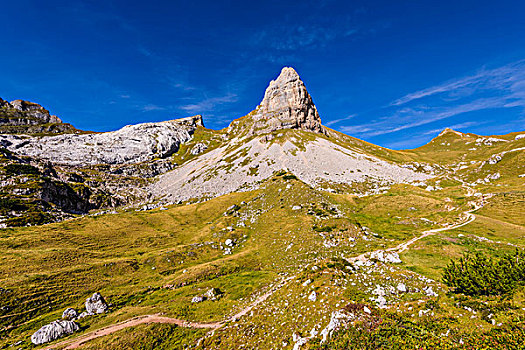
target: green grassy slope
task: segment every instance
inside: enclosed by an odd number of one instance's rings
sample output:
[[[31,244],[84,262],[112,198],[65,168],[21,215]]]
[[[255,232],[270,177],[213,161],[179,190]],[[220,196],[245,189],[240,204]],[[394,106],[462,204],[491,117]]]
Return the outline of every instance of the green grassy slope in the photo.
[[[86,297],[99,290],[111,305],[109,313],[79,320],[82,330],[86,332],[139,315],[158,313],[191,321],[220,321],[248,305],[252,299],[286,276],[295,278],[251,313],[219,330],[202,342],[205,348],[229,349],[244,344],[244,348],[292,348],[294,333],[306,337],[313,327],[319,330],[326,326],[332,312],[351,302],[363,302],[375,310],[371,292],[375,284],[389,285],[401,280],[419,291],[427,284],[422,275],[437,280],[431,284],[443,295],[444,286],[439,283],[440,270],[450,259],[467,250],[482,250],[494,255],[512,248],[508,243],[523,247],[523,192],[513,194],[511,200],[503,194],[494,197],[490,204],[480,211],[480,220],[455,231],[447,231],[417,242],[415,247],[402,255],[403,265],[378,264],[368,272],[349,270],[341,258],[356,256],[364,252],[391,247],[419,235],[422,231],[457,221],[461,212],[469,207],[469,199],[458,182],[444,183],[441,190],[429,192],[417,187],[402,185],[395,186],[386,194],[359,198],[343,194],[320,192],[283,173],[268,180],[256,191],[230,194],[201,203],[140,212],[130,210],[116,214],[82,218],[44,226],[1,230],[0,236],[0,348],[22,340],[18,347],[32,348],[28,337],[41,326],[60,317],[66,306],[81,309]],[[132,348],[140,342],[144,348],[181,348],[183,343],[192,344],[205,333],[164,325],[150,325],[121,331],[89,343],[84,347],[113,349]],[[417,292],[401,296],[392,296],[392,307],[418,323],[418,311],[435,298]],[[219,300],[193,304],[190,299],[212,287],[219,288],[225,295]],[[479,324],[484,330],[494,326],[477,319],[453,325],[461,331],[468,331]],[[452,299],[439,297],[444,316],[459,312]],[[237,242],[231,254],[225,254],[226,238]],[[502,322],[509,322],[516,310],[499,313]],[[523,304],[523,296],[517,295],[512,302],[518,307]],[[315,290],[319,299],[311,303],[306,297]],[[504,243],[481,242],[477,236]],[[309,278],[313,283],[302,286]]]

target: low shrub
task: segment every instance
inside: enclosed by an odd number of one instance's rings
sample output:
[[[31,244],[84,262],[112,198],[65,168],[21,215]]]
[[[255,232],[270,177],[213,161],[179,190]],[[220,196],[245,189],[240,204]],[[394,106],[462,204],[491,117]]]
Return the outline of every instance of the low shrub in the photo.
[[[442,279],[445,284],[453,289],[453,292],[474,296],[481,295],[497,295],[512,294],[518,287],[525,284],[525,252],[521,251],[517,249],[514,253],[507,254],[500,258],[496,258],[488,257],[480,253],[472,254],[466,254],[457,261],[451,261],[444,270]]]

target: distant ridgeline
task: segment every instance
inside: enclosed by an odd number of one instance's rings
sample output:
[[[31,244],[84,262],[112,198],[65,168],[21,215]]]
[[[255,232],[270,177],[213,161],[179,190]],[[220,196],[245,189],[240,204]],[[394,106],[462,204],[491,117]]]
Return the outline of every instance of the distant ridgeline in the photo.
[[[56,116],[50,115],[49,111],[44,108],[40,105],[35,103],[22,100],[15,100],[11,102],[6,101],[0,98],[0,133],[7,134],[52,134],[75,133],[80,131],[76,129],[70,124],[64,123]]]

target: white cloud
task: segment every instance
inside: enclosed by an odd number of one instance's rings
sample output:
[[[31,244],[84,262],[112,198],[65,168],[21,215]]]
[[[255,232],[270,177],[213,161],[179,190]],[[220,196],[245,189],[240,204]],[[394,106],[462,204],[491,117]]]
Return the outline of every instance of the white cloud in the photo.
[[[483,90],[505,90],[511,93],[518,92],[523,92],[525,89],[524,83],[525,75],[525,60],[521,60],[498,68],[492,69],[483,69],[473,75],[450,81],[425,89],[408,94],[392,102],[392,105],[399,106],[422,98],[438,94],[454,92],[454,94],[465,95],[462,92],[468,95]]]
[[[462,78],[408,94],[394,101],[388,106],[383,108],[385,117],[377,118],[366,124],[340,127],[342,131],[368,137],[378,136],[428,124],[462,114],[472,112],[491,109],[525,107],[525,59],[494,69],[484,69],[473,75]],[[465,127],[466,123],[459,123],[458,125]],[[415,106],[414,102],[420,103]]]
[[[324,125],[329,126],[340,123],[340,122],[352,119],[352,118],[356,117],[356,114],[353,114],[346,117],[332,120],[329,121],[324,123]]]
[[[200,113],[204,112],[211,111],[217,106],[222,104],[236,102],[238,99],[237,95],[231,93],[224,96],[217,97],[207,98],[199,102],[193,104],[189,104],[178,107],[186,112],[195,113]]]

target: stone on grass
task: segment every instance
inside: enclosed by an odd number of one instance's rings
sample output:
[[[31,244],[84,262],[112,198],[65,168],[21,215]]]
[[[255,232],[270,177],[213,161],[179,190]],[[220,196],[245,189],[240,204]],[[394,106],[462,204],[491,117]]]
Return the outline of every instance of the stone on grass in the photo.
[[[315,302],[317,298],[317,295],[315,291],[312,291],[308,297],[309,300],[313,302]]]
[[[407,291],[407,289],[404,283],[399,283],[397,286],[397,291],[401,292],[403,293]]]
[[[101,294],[99,292],[95,292],[91,297],[87,298],[86,303],[85,301],[86,312],[91,315],[103,313],[107,311],[108,307],[108,306]]]
[[[353,315],[346,314],[342,311],[334,311],[331,316],[329,323],[321,332],[322,338],[321,343],[324,343],[331,335],[342,327],[346,327],[349,321],[353,319]]]
[[[209,300],[218,300],[221,296],[223,294],[219,289],[215,288],[211,288],[203,295]]]
[[[199,303],[204,301],[205,299],[205,297],[203,296],[194,296],[191,301],[193,303]]]
[[[66,308],[68,309],[65,309],[62,315],[62,319],[69,320],[73,320],[77,318],[78,317],[78,313],[75,309],[71,308]]]
[[[79,330],[79,326],[75,322],[66,320],[58,320],[42,327],[31,336],[31,340],[33,344],[38,345],[53,341],[62,337],[73,333]]]

